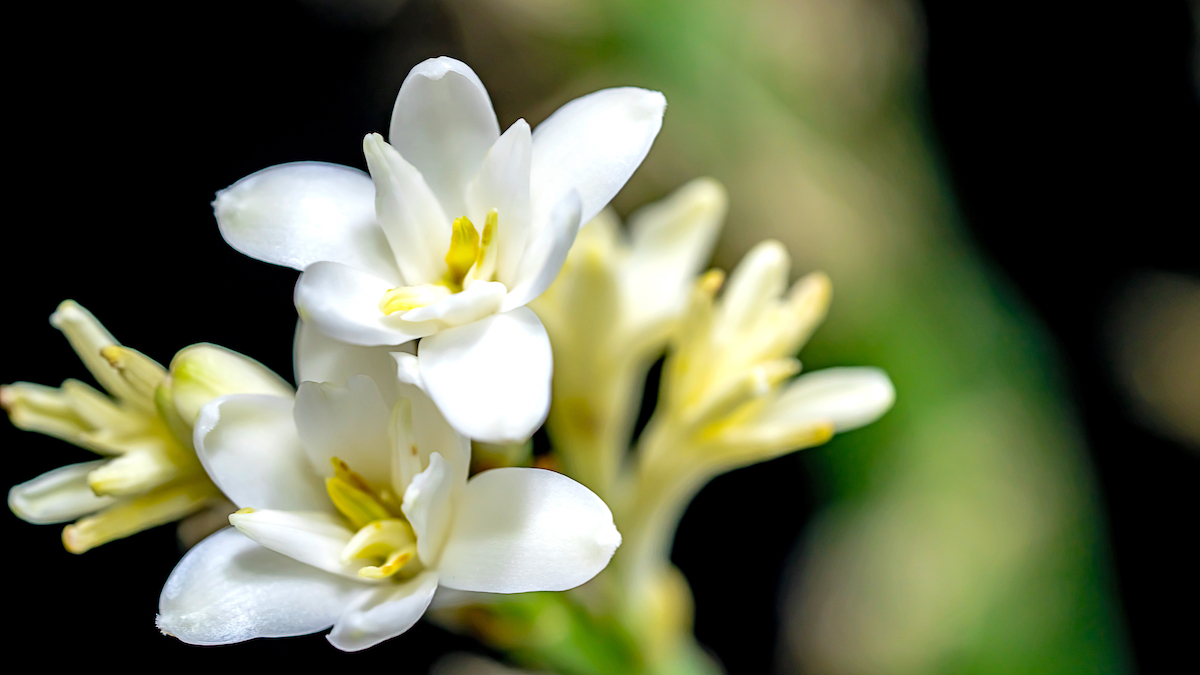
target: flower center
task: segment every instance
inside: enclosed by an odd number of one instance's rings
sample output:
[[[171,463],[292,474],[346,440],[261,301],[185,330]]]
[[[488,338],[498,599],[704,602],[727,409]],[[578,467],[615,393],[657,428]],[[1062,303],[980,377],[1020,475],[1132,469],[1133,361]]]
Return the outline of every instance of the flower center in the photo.
[[[359,576],[368,579],[409,578],[420,571],[420,563],[412,561],[416,556],[416,536],[400,508],[401,500],[392,490],[385,488],[377,490],[360,475],[352,471],[346,463],[335,457],[332,461],[336,475],[326,480],[327,491],[336,509],[357,532],[344,548],[341,554],[342,562],[347,564],[354,560],[367,560],[375,564],[362,567],[358,572]]]
[[[475,280],[491,281],[495,274],[497,250],[495,234],[498,226],[498,212],[494,209],[488,212],[482,235],[466,216],[456,218],[453,223],[450,247],[445,257],[447,271],[440,282],[432,284],[421,284],[394,288],[385,292],[379,303],[379,309],[386,315],[432,304],[452,294],[462,292]]]

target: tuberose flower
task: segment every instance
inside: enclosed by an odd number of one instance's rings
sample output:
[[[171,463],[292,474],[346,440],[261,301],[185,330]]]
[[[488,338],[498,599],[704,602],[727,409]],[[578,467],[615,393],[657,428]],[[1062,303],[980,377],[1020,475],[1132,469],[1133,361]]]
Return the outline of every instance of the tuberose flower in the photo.
[[[447,424],[430,400],[412,385],[395,382],[399,396],[388,402],[371,376],[357,375],[344,386],[306,381],[298,387],[296,399],[260,395],[223,397],[206,405],[199,416],[194,437],[198,455],[215,482],[242,510],[229,517],[235,528],[216,533],[188,552],[167,581],[161,597],[158,625],[165,632],[192,644],[223,644],[255,638],[306,634],[334,626],[327,639],[341,650],[358,651],[405,632],[422,616],[438,587],[497,593],[569,589],[587,581],[604,568],[621,541],[608,508],[593,492],[563,475],[546,470],[511,468],[488,470],[467,481],[470,443]],[[382,350],[351,348],[339,355],[321,336],[308,341],[302,324],[297,347],[301,376],[311,356],[321,372],[339,372],[349,363],[371,363]],[[394,358],[406,362],[416,357],[401,353]]]
[[[225,501],[203,470],[191,448],[192,423],[201,406],[217,396],[235,392],[261,392],[291,395],[291,386],[254,360],[214,345],[201,344],[182,349],[172,360],[169,370],[139,352],[121,345],[87,310],[70,300],[61,303],[49,321],[61,331],[107,395],[80,381],[68,379],[58,388],[22,382],[0,387],[0,401],[17,427],[52,435],[102,455],[103,459],[63,466],[11,488],[8,498],[9,509],[27,522],[43,524],[77,521],[63,529],[63,545],[72,553],[81,553],[107,542],[193,514],[207,506],[217,508]]]
[[[300,318],[335,339],[359,345],[397,345],[421,338],[417,364],[427,391],[455,430],[476,440],[498,442],[524,441],[544,419],[548,409],[551,366],[550,345],[539,319],[525,305],[544,291],[558,273],[579,228],[609,202],[643,160],[660,128],[666,101],[660,93],[634,88],[605,89],[567,103],[533,131],[520,119],[501,135],[488,95],[476,74],[462,62],[444,57],[425,61],[412,70],[397,95],[388,144],[377,133],[366,136],[363,146],[371,176],[351,168],[316,162],[287,163],[252,174],[219,193],[213,207],[223,236],[235,249],[260,260],[303,270],[294,295]]]

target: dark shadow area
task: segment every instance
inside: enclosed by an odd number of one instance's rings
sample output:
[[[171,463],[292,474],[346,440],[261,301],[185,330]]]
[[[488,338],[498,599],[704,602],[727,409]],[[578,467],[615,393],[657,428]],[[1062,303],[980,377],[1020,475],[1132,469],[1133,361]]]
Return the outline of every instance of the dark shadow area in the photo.
[[[1105,505],[1119,593],[1137,662],[1143,672],[1172,672],[1170,666],[1192,661],[1188,598],[1196,594],[1195,556],[1187,552],[1198,521],[1196,490],[1200,482],[1200,456],[1139,426],[1114,381],[1105,331],[1115,294],[1139,272],[1150,269],[1200,275],[1200,248],[1195,244],[1200,173],[1200,110],[1195,89],[1193,24],[1186,2],[1145,3],[1117,8],[1026,7],[1002,9],[943,2],[924,2],[929,44],[926,67],[932,123],[968,228],[991,262],[1013,284],[1052,335],[1080,416]]]

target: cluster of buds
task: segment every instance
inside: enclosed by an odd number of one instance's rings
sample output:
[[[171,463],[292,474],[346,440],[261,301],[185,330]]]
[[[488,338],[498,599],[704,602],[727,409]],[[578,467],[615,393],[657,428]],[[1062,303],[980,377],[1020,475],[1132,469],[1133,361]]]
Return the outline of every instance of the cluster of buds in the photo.
[[[172,359],[169,370],[143,354],[120,344],[91,313],[73,301],[63,301],[50,318],[51,324],[61,330],[90,373],[108,394],[75,379],[67,380],[58,388],[22,382],[0,387],[0,401],[15,427],[56,437],[101,455],[102,459],[60,467],[10,489],[8,503],[15,515],[37,525],[75,521],[63,529],[63,545],[76,554],[146,529],[197,514],[180,529],[185,543],[193,543],[217,527],[231,508],[205,472],[192,447],[192,425],[201,407],[212,399],[231,393],[291,391],[288,384],[256,361],[214,345],[200,344],[183,349]]]

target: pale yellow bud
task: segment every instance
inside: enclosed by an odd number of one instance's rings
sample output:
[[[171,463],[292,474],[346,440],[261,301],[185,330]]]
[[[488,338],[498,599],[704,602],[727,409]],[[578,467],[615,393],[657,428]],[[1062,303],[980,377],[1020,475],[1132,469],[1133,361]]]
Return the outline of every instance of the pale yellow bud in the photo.
[[[291,398],[295,395],[293,388],[284,380],[260,363],[248,357],[219,346],[210,344],[198,344],[186,348],[177,353],[170,365],[170,395],[180,419],[189,426],[193,424],[202,407],[217,397],[233,394],[266,394]]]

